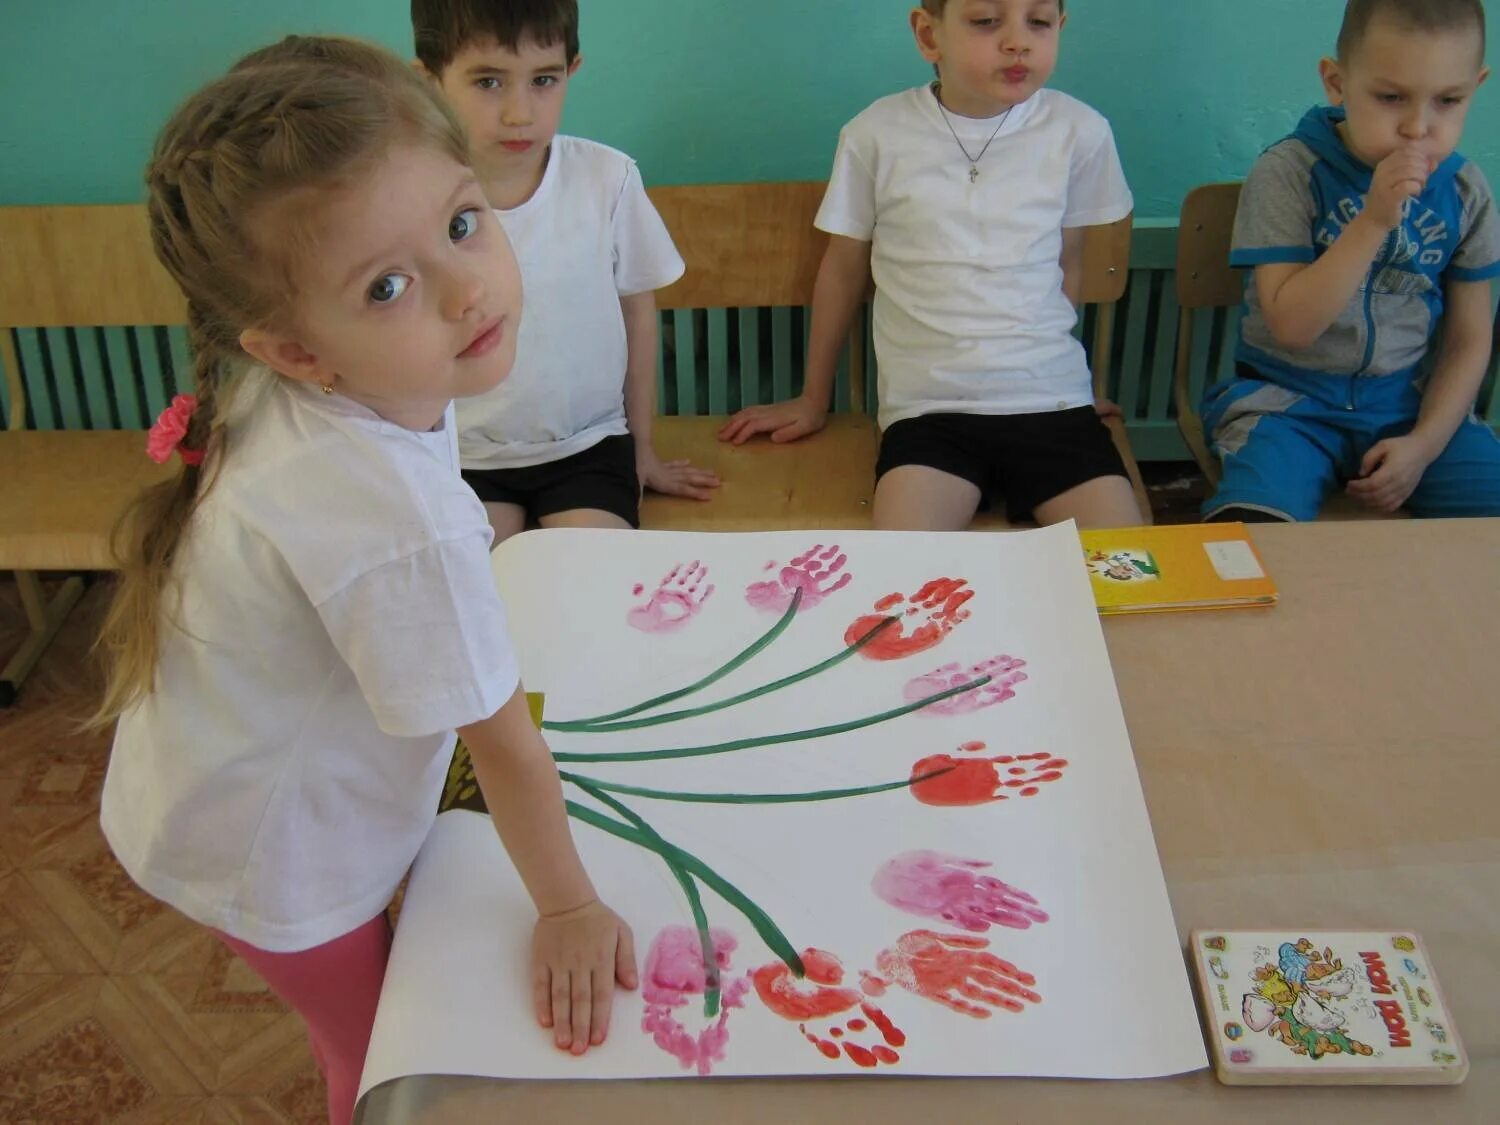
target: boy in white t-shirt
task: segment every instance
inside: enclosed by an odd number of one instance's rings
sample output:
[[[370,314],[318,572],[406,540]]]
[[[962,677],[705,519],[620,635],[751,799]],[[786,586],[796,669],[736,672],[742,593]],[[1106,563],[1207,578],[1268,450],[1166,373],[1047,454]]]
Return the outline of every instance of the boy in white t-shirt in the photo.
[[[1072,334],[1081,275],[1083,228],[1117,222],[1134,206],[1107,122],[1097,112],[1061,92],[1042,88],[1055,67],[1064,15],[1062,0],[925,0],[910,16],[919,51],[936,69],[940,81],[879,100],[845,127],[817,226],[832,235],[816,284],[804,392],[790,402],[740,411],[719,434],[737,444],[760,432],[781,443],[815,432],[824,425],[839,351],[874,272],[874,325],[883,429],[874,508],[877,529],[960,530],[995,492],[1004,494],[1011,519],[1052,523],[1075,518],[1082,526],[1129,526],[1144,522],[1121,460],[1095,407],[1084,351]]]
[[[659,326],[655,292],[680,278],[685,267],[646,192],[635,161],[612,148],[575,137],[556,135],[569,82],[580,66],[577,0],[412,0],[411,13],[418,63],[459,115],[470,135],[474,166],[517,255],[527,297],[513,376],[491,393],[461,402],[457,412],[463,476],[483,502],[498,542],[534,521],[546,527],[636,527],[642,489],[707,500],[719,480],[685,461],[661,461],[652,446]]]

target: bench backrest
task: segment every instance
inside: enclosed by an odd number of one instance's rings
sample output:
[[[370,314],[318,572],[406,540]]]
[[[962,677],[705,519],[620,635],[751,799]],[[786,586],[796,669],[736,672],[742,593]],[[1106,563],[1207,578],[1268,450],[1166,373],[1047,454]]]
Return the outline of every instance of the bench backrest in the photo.
[[[649,192],[688,267],[683,279],[659,295],[663,309],[802,306],[811,304],[815,279],[828,237],[813,226],[826,186],[820,181],[710,185],[653,188]],[[1130,217],[1110,226],[1090,228],[1085,243],[1083,303],[1111,304],[1123,296],[1128,280],[1131,221]]]
[[[185,323],[185,303],[177,287],[152,253],[144,208],[140,205],[0,207],[0,359],[11,405],[9,429],[24,428],[24,385],[10,330],[14,328],[56,328],[85,325],[94,326],[173,325]]]
[[[183,298],[152,252],[143,205],[0,207],[0,356],[11,403],[10,428],[24,426],[24,384],[9,329],[162,325],[181,325],[186,318]],[[658,295],[664,309],[802,307],[809,305],[827,237],[812,225],[826,186],[820,181],[659,187],[649,191],[688,266],[684,278]],[[1109,307],[1123,295],[1129,277],[1130,219],[1091,231],[1085,243],[1084,303]],[[1096,361],[1096,385],[1104,386],[1108,347]],[[1106,336],[1113,318],[1104,317],[1100,325]]]
[[[1197,398],[1209,373],[1196,368],[1207,365],[1208,348],[1195,347],[1195,326],[1200,310],[1231,309],[1243,302],[1245,270],[1230,267],[1232,234],[1242,184],[1234,182],[1203,185],[1191,191],[1184,200],[1179,221],[1175,286],[1180,309],[1174,383],[1178,424],[1183,440],[1210,482],[1217,483],[1221,468],[1209,448],[1197,407]],[[1221,335],[1220,350],[1231,346],[1227,324]],[[1206,357],[1203,365],[1195,364],[1195,354]]]

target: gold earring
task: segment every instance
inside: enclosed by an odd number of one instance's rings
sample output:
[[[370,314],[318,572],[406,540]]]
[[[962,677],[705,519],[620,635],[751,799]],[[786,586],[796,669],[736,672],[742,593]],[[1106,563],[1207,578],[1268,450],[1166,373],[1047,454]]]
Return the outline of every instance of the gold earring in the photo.
[[[323,393],[330,396],[334,393],[333,386],[327,382],[321,385]]]

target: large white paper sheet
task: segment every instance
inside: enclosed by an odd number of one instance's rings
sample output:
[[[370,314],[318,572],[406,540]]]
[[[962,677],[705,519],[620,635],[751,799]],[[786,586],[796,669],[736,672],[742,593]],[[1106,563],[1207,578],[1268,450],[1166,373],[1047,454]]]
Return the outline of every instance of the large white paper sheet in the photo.
[[[864,533],[702,535],[549,531],[507,541],[494,557],[528,689],[545,692],[548,724],[612,714],[705,678],[786,619],[784,631],[729,674],[696,692],[611,722],[624,723],[716,704],[837,657],[885,617],[897,617],[861,650],[804,679],[730,707],[655,725],[601,732],[548,730],[557,755],[679,750],[849,725],[988,677],[988,682],[895,717],[842,733],[665,760],[562,763],[561,769],[592,779],[661,791],[765,795],[899,785],[888,791],[804,804],[695,804],[613,793],[654,831],[753,902],[803,959],[808,977],[799,981],[742,911],[698,878],[719,970],[718,1013],[712,1015],[702,938],[679,880],[657,852],[575,819],[574,836],[597,887],[635,930],[645,987],[619,995],[609,1042],[579,1061],[557,1051],[530,1015],[527,949],[535,912],[484,815],[457,810],[440,816],[409,882],[363,1087],[406,1075],[444,1073],[531,1079],[590,1079],[720,1075],[1012,1075],[1132,1078],[1178,1073],[1207,1063],[1143,798],[1075,532],[1070,525],[1028,533],[938,536]],[[618,823],[623,815],[570,783],[568,797]]]

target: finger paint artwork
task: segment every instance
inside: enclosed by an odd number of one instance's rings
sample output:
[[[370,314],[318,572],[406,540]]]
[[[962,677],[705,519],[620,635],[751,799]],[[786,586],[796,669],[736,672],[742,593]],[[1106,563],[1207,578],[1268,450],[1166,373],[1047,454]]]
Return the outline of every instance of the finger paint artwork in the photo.
[[[650,1035],[658,1047],[677,1058],[683,1069],[695,1069],[699,1075],[709,1074],[714,1063],[722,1060],[728,1040],[728,1020],[731,1009],[741,1007],[750,982],[743,978],[724,984],[737,943],[732,935],[718,928],[708,930],[712,961],[705,965],[705,948],[698,931],[688,926],[668,925],[653,940],[643,965],[641,994],[645,1007],[640,1029]],[[682,1022],[693,1013],[681,1012],[693,998],[705,996],[711,988],[719,992],[718,1016],[706,1015],[707,1024],[694,1035]]]
[[[1040,1004],[1043,998],[1030,987],[1036,984],[1036,977],[987,951],[989,940],[918,929],[902,936],[894,946],[877,954],[877,971],[906,990],[972,1018],[988,1019],[992,1008],[1017,1013],[1025,1011],[1023,1002]]]
[[[1004,702],[1015,697],[1017,686],[1027,681],[1026,661],[1007,655],[999,655],[967,667],[954,663],[947,664],[909,681],[905,688],[905,697],[910,701],[928,698],[943,690],[983,679],[987,682],[975,690],[961,693],[924,707],[920,714],[927,717],[936,717],[967,713]]]
[[[1206,1062],[1150,829],[1076,537],[1067,527],[1031,533],[932,537],[843,532],[836,541],[801,534],[677,535],[569,531],[522,535],[505,543],[494,559],[528,690],[546,693],[543,729],[559,767],[576,842],[599,892],[633,926],[641,962],[641,991],[617,994],[608,1043],[578,1060],[559,1056],[527,1018],[527,950],[534,911],[497,841],[460,752],[443,807],[407,891],[364,1084],[418,1072],[577,1079],[829,1074],[1151,1076],[1198,1068]],[[1153,1035],[1118,1034],[1098,1012],[1127,1011]]]
[[[707,582],[708,569],[696,560],[690,563],[677,563],[665,574],[647,600],[631,607],[626,616],[627,623],[633,628],[649,633],[668,633],[676,631],[691,623],[716,588]],[[644,583],[636,583],[633,588],[634,596],[641,597],[645,591]]]
[[[928,581],[908,597],[898,593],[890,593],[874,602],[873,612],[860,617],[851,624],[845,634],[846,643],[854,644],[888,621],[895,624],[863,649],[863,656],[873,660],[896,660],[929,650],[940,644],[956,626],[969,618],[971,612],[963,607],[975,595],[965,579],[938,578]]]
[[[1069,761],[1040,752],[1018,756],[1002,755],[991,757],[954,757],[944,753],[919,760],[911,769],[911,791],[914,798],[922,803],[935,806],[956,806],[985,804],[1014,798],[1037,797],[1045,784],[1062,780]],[[981,751],[984,743],[968,744]]]
[[[756,608],[781,613],[790,608],[794,596],[800,595],[800,609],[809,610],[850,583],[854,577],[844,569],[848,559],[837,545],[826,547],[816,544],[791,560],[790,564],[781,568],[775,579],[765,579],[751,584],[746,590],[746,601]],[[765,571],[771,571],[778,567],[772,560],[766,564]]]
[[[901,854],[883,865],[872,880],[872,888],[880,899],[910,914],[927,917],[974,932],[985,932],[992,924],[1021,930],[1050,920],[1033,896],[985,873],[993,865],[986,861],[947,856],[927,849]]]

